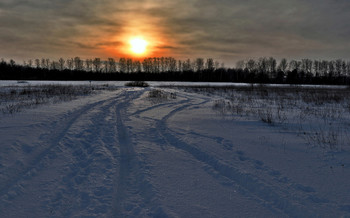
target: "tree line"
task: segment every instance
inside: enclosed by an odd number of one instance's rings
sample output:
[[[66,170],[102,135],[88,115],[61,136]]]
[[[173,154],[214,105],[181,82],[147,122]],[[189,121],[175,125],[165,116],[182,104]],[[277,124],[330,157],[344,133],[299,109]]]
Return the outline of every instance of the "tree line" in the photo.
[[[202,58],[180,60],[170,57],[152,57],[141,60],[136,60],[129,58],[120,58],[117,60],[113,58],[109,58],[105,60],[98,58],[84,60],[79,57],[65,59],[51,60],[46,58],[23,61],[23,64],[17,64],[14,60],[6,61],[1,58],[0,65],[0,79],[29,80],[142,80],[165,81],[196,81],[219,82],[273,83],[308,84],[334,84],[349,85],[350,67],[350,61],[346,61],[341,59],[333,60],[313,60],[309,59],[295,60],[288,60],[284,58],[279,61],[272,57],[265,58],[241,60],[236,63],[236,67],[232,68],[225,68],[224,64],[217,61],[211,58],[206,59]]]
[[[118,61],[113,58],[108,58],[106,61],[99,58],[89,59],[82,60],[79,56],[74,58],[65,59],[61,58],[57,61],[43,58],[39,59],[24,61],[22,67],[51,70],[57,70],[64,71],[62,70],[81,71],[103,73],[117,73],[115,72],[128,73],[140,72],[153,73],[182,71],[197,71],[218,69],[220,65],[218,61],[215,61],[211,58],[206,59],[200,58],[193,60],[188,59],[184,61],[169,57],[156,57],[146,58],[142,61],[129,58],[120,58]],[[17,64],[11,59],[8,64],[13,65]],[[1,62],[5,62],[3,58]]]
[[[284,58],[277,62],[275,58],[271,57],[270,58],[262,57],[263,58],[255,59],[241,60],[236,63],[236,71],[239,71],[245,80],[262,82],[279,83],[302,84],[336,84],[349,85],[350,67],[350,61],[346,61],[342,59],[332,60],[312,60],[307,58],[299,60],[288,60]]]
[[[249,72],[263,72],[271,74],[271,73],[283,71],[282,72],[294,71],[307,73],[311,73],[315,75],[326,75],[330,73],[340,75],[350,75],[350,61],[345,62],[347,61],[340,59],[328,61],[326,60],[314,60],[308,59],[296,60],[292,60],[288,62],[288,60],[284,58],[278,63],[273,57],[267,58],[264,57],[257,60],[251,59],[238,61],[236,65],[238,69],[243,69]]]

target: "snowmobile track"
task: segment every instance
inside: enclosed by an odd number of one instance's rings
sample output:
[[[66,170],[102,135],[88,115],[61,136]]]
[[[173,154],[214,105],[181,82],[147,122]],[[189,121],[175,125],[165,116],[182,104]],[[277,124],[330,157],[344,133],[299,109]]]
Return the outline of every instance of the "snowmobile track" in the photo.
[[[114,205],[114,217],[137,216],[162,217],[168,217],[156,199],[156,195],[154,191],[154,186],[146,180],[136,153],[134,149],[132,140],[129,135],[128,128],[124,125],[123,118],[127,107],[130,103],[130,99],[132,100],[138,97],[134,95],[138,96],[142,93],[132,93],[126,92],[123,101],[116,106],[116,113],[117,121],[116,121],[118,136],[118,142],[120,149],[120,167],[118,179],[117,190]],[[127,205],[125,202],[126,198],[131,198],[130,193],[133,193],[135,198],[135,194],[140,195],[141,199],[133,199],[135,201],[142,201],[135,205]],[[143,209],[137,207],[140,205],[144,205]],[[125,213],[129,210],[129,214]]]
[[[160,130],[160,133],[166,140],[169,144],[176,148],[184,151],[188,153],[196,159],[201,162],[209,166],[221,175],[231,180],[248,191],[259,199],[263,199],[264,202],[268,202],[272,206],[266,205],[269,207],[275,208],[281,211],[285,214],[291,217],[297,217],[301,215],[299,214],[304,214],[305,216],[312,217],[312,213],[311,213],[305,208],[301,205],[296,205],[292,203],[286,198],[280,195],[267,185],[259,181],[254,177],[248,173],[244,173],[232,166],[230,166],[222,162],[213,156],[191,145],[184,142],[175,136],[172,132],[167,125],[167,120],[171,117],[189,107],[194,106],[199,104],[185,104],[172,111],[161,120],[158,124],[158,128],[156,128]],[[203,102],[202,104],[207,102]]]
[[[57,146],[73,124],[84,114],[88,112],[98,106],[108,101],[112,101],[109,99],[100,101],[84,106],[84,107],[73,112],[55,129],[51,131],[50,138],[46,143],[49,145],[46,148],[36,152],[26,165],[27,166],[15,166],[15,168],[9,168],[2,173],[8,175],[8,180],[1,184],[4,184],[0,188],[0,196],[4,195],[10,187],[14,185],[39,163],[51,150],[53,148]]]

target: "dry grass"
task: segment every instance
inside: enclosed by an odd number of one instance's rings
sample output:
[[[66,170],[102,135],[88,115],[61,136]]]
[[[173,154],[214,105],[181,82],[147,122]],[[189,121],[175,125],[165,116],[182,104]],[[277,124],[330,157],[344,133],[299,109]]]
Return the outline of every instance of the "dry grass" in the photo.
[[[41,85],[35,86],[27,85],[29,86],[9,87],[0,87],[0,111],[4,114],[13,114],[21,111],[28,108],[32,108],[38,105],[50,103],[55,103],[65,101],[69,101],[75,99],[80,96],[84,96],[92,94],[99,90],[115,90],[115,88],[106,85],[96,86],[70,85]]]
[[[167,92],[163,90],[157,89],[153,89],[148,92],[148,97],[153,103],[157,103],[173,99],[177,99],[175,98],[177,97],[175,92]]]
[[[319,147],[332,150],[341,150],[346,147],[350,146],[350,89],[342,88],[315,88],[295,86],[283,87],[260,86],[230,87],[193,87],[181,88],[186,91],[191,92],[196,92],[219,99],[214,101],[213,109],[222,114],[231,114],[237,116],[246,116],[255,117],[267,124],[281,127],[284,129],[295,129],[297,133],[303,137],[309,146]]]
[[[131,81],[133,82],[129,82],[125,83],[125,86],[132,87],[148,87],[149,85],[149,84],[143,81]]]

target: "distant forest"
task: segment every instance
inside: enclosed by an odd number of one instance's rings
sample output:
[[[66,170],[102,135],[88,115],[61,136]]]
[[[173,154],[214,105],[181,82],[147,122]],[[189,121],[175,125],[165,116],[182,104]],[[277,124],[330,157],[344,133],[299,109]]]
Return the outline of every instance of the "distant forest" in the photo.
[[[78,57],[67,59],[60,58],[57,62],[49,59],[38,59],[25,61],[23,64],[17,64],[14,60],[6,61],[1,58],[0,65],[0,80],[104,80],[139,81],[143,80],[152,81],[191,81],[214,82],[232,82],[255,83],[303,84],[350,85],[350,61],[345,61],[341,59],[328,61],[326,60],[312,60],[308,59],[296,60],[281,59],[278,63],[274,57],[267,58],[251,59],[238,61],[235,68],[228,68],[211,58],[205,59],[201,58],[182,60],[177,60],[171,57],[161,57],[145,58],[143,61],[126,58],[103,60],[99,58],[84,60]]]

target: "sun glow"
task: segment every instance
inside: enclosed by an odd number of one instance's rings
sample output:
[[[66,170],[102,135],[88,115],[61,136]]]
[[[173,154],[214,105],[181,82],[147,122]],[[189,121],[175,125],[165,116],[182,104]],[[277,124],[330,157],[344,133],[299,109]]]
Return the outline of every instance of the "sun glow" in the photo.
[[[145,53],[147,48],[148,42],[142,38],[138,37],[139,38],[134,38],[130,39],[129,44],[130,44],[130,48],[131,52],[132,52],[137,55],[140,55]]]

